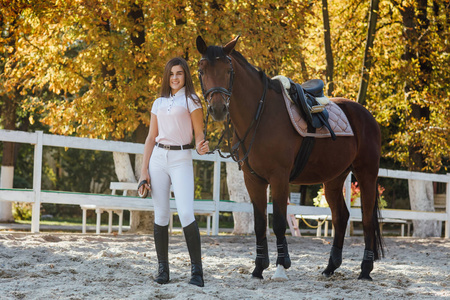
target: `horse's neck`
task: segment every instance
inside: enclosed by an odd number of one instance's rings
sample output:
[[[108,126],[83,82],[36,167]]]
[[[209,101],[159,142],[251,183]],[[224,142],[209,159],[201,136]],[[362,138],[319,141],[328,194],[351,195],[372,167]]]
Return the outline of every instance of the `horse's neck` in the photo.
[[[230,104],[230,114],[231,120],[240,138],[243,138],[243,136],[251,125],[256,115],[258,107],[263,91],[264,86],[260,78],[253,75],[250,80],[242,79],[246,77],[249,78],[247,74],[241,77],[236,76],[235,83],[233,90],[233,95]]]

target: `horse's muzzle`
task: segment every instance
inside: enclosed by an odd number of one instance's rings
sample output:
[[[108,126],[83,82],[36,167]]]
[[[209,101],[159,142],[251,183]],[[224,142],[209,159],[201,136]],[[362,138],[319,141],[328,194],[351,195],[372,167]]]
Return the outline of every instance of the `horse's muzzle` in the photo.
[[[215,121],[223,121],[226,117],[228,112],[228,108],[226,104],[219,104],[217,105],[211,105],[208,107],[208,111],[209,113]]]

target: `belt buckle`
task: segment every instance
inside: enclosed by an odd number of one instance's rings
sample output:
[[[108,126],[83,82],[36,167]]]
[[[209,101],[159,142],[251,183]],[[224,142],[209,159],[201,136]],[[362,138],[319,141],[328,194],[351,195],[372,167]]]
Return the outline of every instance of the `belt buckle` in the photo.
[[[168,150],[170,150],[170,145],[163,145],[163,149]]]

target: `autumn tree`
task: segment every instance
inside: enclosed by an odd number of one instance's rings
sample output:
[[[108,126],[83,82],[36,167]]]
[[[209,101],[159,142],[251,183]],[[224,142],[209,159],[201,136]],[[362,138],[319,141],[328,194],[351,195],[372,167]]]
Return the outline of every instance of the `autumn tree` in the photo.
[[[324,43],[326,62],[326,66],[325,73],[327,88],[327,94],[331,96],[334,90],[333,76],[334,70],[334,65],[333,54],[331,44],[331,36],[330,21],[328,9],[328,0],[322,0],[322,13],[323,17],[324,37]]]
[[[369,87],[367,106],[376,116],[382,127],[384,139],[383,150],[385,157],[392,158],[411,171],[434,171],[445,170],[445,160],[449,158],[448,153],[450,140],[449,87],[446,83],[450,79],[448,69],[442,66],[449,65],[448,34],[444,34],[442,30],[449,20],[445,9],[436,11],[425,1],[393,1],[380,3],[380,21],[374,51],[374,68],[371,73],[371,83]],[[409,180],[411,209],[433,211],[433,192],[431,182]],[[439,222],[429,221],[414,221],[414,236],[440,236],[441,228]],[[434,1],[434,6],[448,7],[448,1]]]
[[[433,56],[440,56],[443,45],[448,44],[448,36],[442,40],[439,31],[440,16],[439,11],[435,11],[434,15],[430,15],[431,10],[427,1],[419,0],[409,2],[403,1],[396,3],[402,17],[403,29],[403,36],[406,41],[402,58],[409,72],[404,79],[404,88],[405,100],[409,107],[405,120],[405,124],[409,129],[407,152],[408,158],[408,168],[413,171],[430,170],[436,169],[441,163],[432,158],[435,154],[439,155],[440,150],[438,146],[440,142],[445,148],[441,149],[443,155],[448,155],[450,141],[448,104],[446,109],[441,107],[441,100],[436,97],[448,97],[450,89],[441,86],[435,70],[437,66]],[[434,211],[432,182],[409,180],[411,208],[417,210]],[[415,230],[414,235],[419,237],[436,236],[441,236],[441,222],[431,221],[414,221]],[[440,119],[443,115],[447,119]]]
[[[53,99],[46,101],[36,96],[22,105],[33,112],[43,115],[42,122],[50,126],[51,133],[117,139],[129,138],[141,124],[149,125],[149,108],[159,92],[160,77],[165,63],[169,58],[178,55],[188,59],[195,75],[195,67],[199,58],[194,42],[197,35],[201,33],[210,44],[221,44],[237,34],[242,34],[241,52],[251,58],[252,63],[273,75],[284,73],[298,77],[297,58],[301,38],[298,33],[303,30],[309,7],[291,1],[281,4],[277,1],[269,1],[256,5],[249,2],[232,2],[216,0],[210,3],[197,1],[191,3],[138,1],[132,4],[127,1],[59,1],[57,5],[50,1],[37,9],[31,6],[20,14],[23,20],[20,29],[24,34],[18,42],[19,51],[15,55],[15,59],[22,62],[21,67],[6,74],[9,78],[23,77],[22,86],[30,91],[36,91],[47,87],[54,95]]]
[[[2,98],[7,87],[11,95],[18,92],[23,98],[15,97],[17,106],[30,113],[30,121],[41,121],[53,133],[120,140],[144,141],[148,126],[152,102],[158,97],[161,75],[166,61],[175,56],[184,56],[190,65],[199,92],[200,88],[196,75],[196,67],[200,57],[195,48],[195,38],[201,34],[208,44],[220,45],[237,35],[242,35],[237,49],[254,65],[262,69],[270,76],[281,74],[300,82],[313,78],[326,78],[327,62],[324,45],[323,14],[323,2],[328,4],[330,44],[333,55],[333,95],[356,99],[360,89],[361,73],[365,53],[370,49],[372,67],[366,71],[369,78],[365,105],[375,116],[383,129],[383,158],[392,160],[411,170],[438,171],[443,169],[444,160],[448,159],[450,110],[449,91],[449,50],[449,1],[390,0],[380,1],[378,10],[370,5],[372,1],[230,1],[221,0],[199,1],[164,1],[86,0],[34,1],[29,2],[13,0],[2,6],[3,26],[14,24],[15,39],[2,36]],[[367,44],[370,11],[378,16],[373,47]],[[209,124],[209,138],[213,143],[222,124]],[[14,40],[14,50],[9,52],[9,44]],[[18,16],[17,22],[13,23],[14,15]]]
[[[369,15],[367,34],[366,43],[364,53],[363,65],[361,75],[360,85],[357,100],[357,102],[363,105],[365,104],[368,86],[369,85],[370,73],[372,67],[373,59],[372,51],[375,37],[379,6],[379,0],[371,0]]]
[[[335,95],[355,99],[360,89],[361,94],[367,88],[366,106],[375,116],[382,127],[383,137],[383,154],[385,161],[389,159],[412,171],[445,171],[450,140],[449,117],[449,73],[445,66],[449,65],[448,47],[449,1],[380,1],[378,10],[368,6],[369,1],[333,1],[329,6],[330,21],[333,32],[331,39],[335,61],[334,71]],[[410,182],[410,187],[417,186],[410,191],[411,206],[414,210],[433,210],[433,198],[431,184]],[[437,223],[432,226],[422,225],[418,221],[415,225],[415,234],[422,235],[420,228],[426,228],[438,235],[440,227]],[[369,46],[369,39],[374,32],[374,12],[378,17],[373,47]],[[319,56],[308,56],[309,65],[319,65],[317,58],[324,57],[322,49]],[[364,63],[369,62],[370,68],[364,66],[362,84],[358,85],[361,80],[360,66],[363,61],[363,54],[367,54]],[[308,32],[310,39],[317,45],[320,39],[314,30]],[[416,205],[416,199],[424,199],[425,205]],[[366,79],[370,76],[370,82]]]
[[[262,3],[215,1],[210,2],[144,1],[63,1],[44,1],[39,4],[31,4],[20,11],[20,24],[16,27],[21,37],[16,41],[18,50],[14,54],[14,60],[20,62],[18,68],[6,67],[5,78],[20,82],[20,87],[28,96],[19,105],[32,113],[31,122],[35,121],[34,116],[41,115],[40,122],[49,126],[50,131],[57,134],[114,139],[123,139],[142,142],[145,137],[149,120],[149,110],[153,100],[158,97],[160,80],[165,61],[174,56],[182,56],[188,59],[194,72],[199,57],[194,42],[197,35],[202,34],[210,44],[221,44],[237,34],[242,34],[242,53],[255,59],[250,61],[272,75],[280,72],[296,76],[295,63],[286,65],[286,61],[296,62],[298,32],[302,30],[304,18],[308,13],[305,5],[294,2],[267,1]],[[45,89],[52,97],[40,97]]]
[[[21,67],[20,61],[16,59],[15,55],[17,51],[17,42],[20,37],[20,18],[21,12],[29,6],[26,2],[8,5],[7,9],[3,1],[0,5],[0,72],[0,117],[2,128],[9,130],[26,130],[28,125],[27,118],[27,114],[21,109],[21,104],[26,97],[26,94],[21,86],[22,82],[20,78],[9,78],[7,74],[9,70]],[[3,142],[3,151],[1,173],[1,188],[13,188],[13,183],[14,171],[19,145],[11,142]],[[7,222],[13,220],[12,209],[12,203],[0,201],[0,222]]]

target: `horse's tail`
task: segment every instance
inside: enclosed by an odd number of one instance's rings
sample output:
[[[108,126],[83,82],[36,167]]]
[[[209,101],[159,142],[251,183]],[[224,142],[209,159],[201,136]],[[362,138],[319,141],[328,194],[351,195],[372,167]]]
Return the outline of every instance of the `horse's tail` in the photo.
[[[378,260],[379,259],[384,256],[384,243],[381,231],[379,220],[381,217],[380,208],[379,210],[380,197],[378,187],[376,189],[376,195],[375,204],[373,212],[373,224],[375,232],[375,239],[374,260]],[[381,253],[381,257],[380,256]]]

